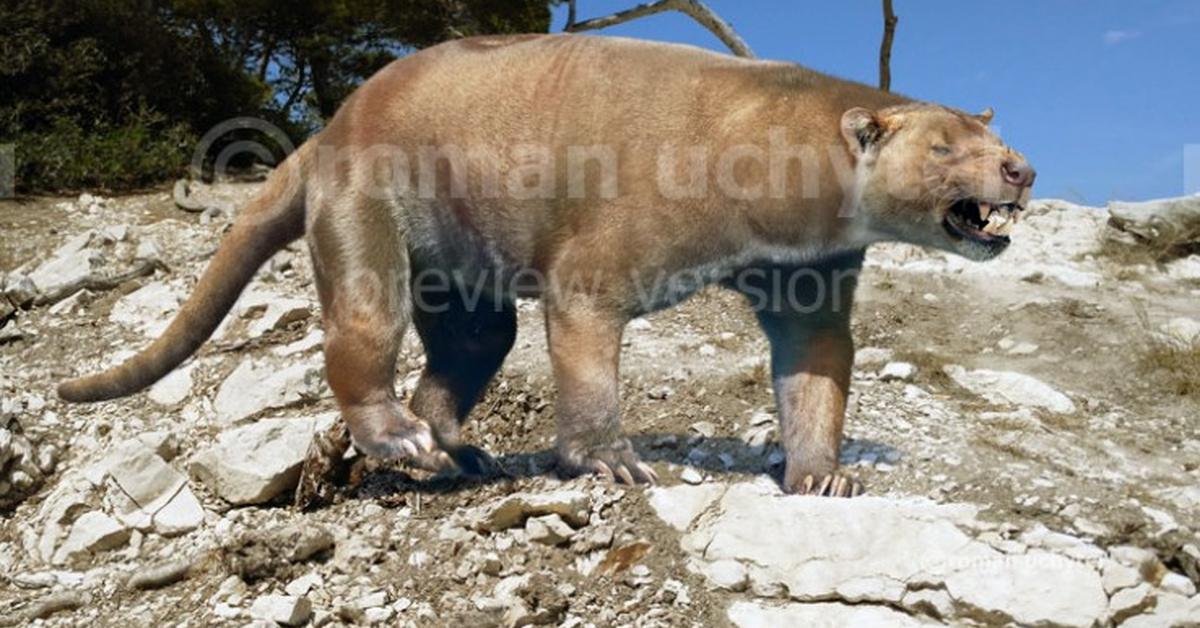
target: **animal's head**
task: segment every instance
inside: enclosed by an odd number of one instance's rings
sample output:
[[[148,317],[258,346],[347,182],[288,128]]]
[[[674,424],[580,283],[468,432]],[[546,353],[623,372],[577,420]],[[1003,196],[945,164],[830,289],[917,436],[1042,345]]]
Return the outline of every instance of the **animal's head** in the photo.
[[[1029,199],[1035,172],[1022,155],[1005,145],[989,128],[991,109],[975,116],[936,105],[913,104],[872,111],[861,108],[850,109],[842,115],[841,130],[858,166],[860,190],[859,210],[864,212],[870,229],[889,238],[950,251],[975,260],[992,259],[1010,244],[1010,232]]]

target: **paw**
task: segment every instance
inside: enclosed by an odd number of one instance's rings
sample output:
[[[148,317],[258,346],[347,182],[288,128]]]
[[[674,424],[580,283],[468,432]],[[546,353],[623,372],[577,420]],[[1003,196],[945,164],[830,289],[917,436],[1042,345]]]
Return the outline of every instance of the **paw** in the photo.
[[[406,460],[409,465],[424,470],[436,473],[456,471],[471,477],[490,477],[504,475],[508,475],[494,458],[484,450],[470,445],[462,445],[446,450],[437,449],[427,452],[423,452]]]
[[[837,473],[829,473],[827,474],[806,474],[793,481],[787,481],[784,488],[789,494],[836,497],[854,497],[860,495],[863,491],[863,485],[859,482],[848,476]]]
[[[434,459],[438,453],[430,426],[425,422],[415,418],[411,419],[393,415],[383,422],[367,422],[347,421],[354,446],[364,454],[377,458],[412,461],[419,458]]]
[[[646,483],[653,484],[658,483],[658,474],[647,464],[642,462],[627,439],[621,439],[612,444],[600,446],[560,446],[558,456],[558,468],[561,473],[568,476],[574,476],[591,473],[603,476],[612,481],[619,481],[626,484]]]

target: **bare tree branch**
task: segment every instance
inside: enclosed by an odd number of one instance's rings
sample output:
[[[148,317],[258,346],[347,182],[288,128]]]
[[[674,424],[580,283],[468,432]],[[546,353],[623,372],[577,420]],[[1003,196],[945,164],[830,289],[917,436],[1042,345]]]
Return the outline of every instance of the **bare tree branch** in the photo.
[[[576,0],[568,0],[568,14],[567,23],[564,29],[565,31],[570,32],[574,30],[576,23],[576,18],[577,14],[576,7]]]
[[[893,8],[893,0],[882,0],[884,19],[884,31],[880,50],[879,73],[879,88],[885,92],[890,91],[891,79],[890,61],[895,29],[899,19],[895,14]]]
[[[574,32],[601,29],[643,17],[673,10],[686,14],[708,30],[725,44],[737,56],[748,58],[756,58],[748,45],[734,30],[730,24],[721,18],[700,0],[659,0],[642,4],[607,16],[591,19],[576,23],[574,19],[574,0],[569,5],[567,32]]]

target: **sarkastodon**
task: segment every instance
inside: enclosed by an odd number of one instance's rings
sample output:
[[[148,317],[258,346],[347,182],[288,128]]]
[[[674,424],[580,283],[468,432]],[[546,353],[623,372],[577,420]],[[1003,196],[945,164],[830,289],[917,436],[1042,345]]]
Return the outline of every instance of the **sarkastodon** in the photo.
[[[59,394],[71,402],[111,399],[144,389],[187,359],[209,337],[262,263],[291,241],[306,237],[322,306],[326,375],[355,446],[367,455],[478,472],[491,462],[487,453],[464,442],[459,429],[512,346],[517,329],[516,298],[541,298],[557,394],[557,459],[563,474],[597,473],[629,483],[657,480],[621,428],[618,367],[623,328],[635,317],[675,304],[710,283],[743,292],[770,341],[772,376],[786,458],[783,488],[792,493],[852,496],[862,487],[837,469],[854,350],[849,324],[856,279],[868,244],[897,240],[987,260],[1003,252],[1029,198],[1035,171],[988,128],[992,112],[975,115],[881,91],[786,63],[738,59],[689,47],[615,38],[563,35],[470,38],[443,44],[395,61],[360,87],[322,131],[289,156],[241,212],[192,293],[161,338],[116,368],[61,384]],[[412,322],[428,356],[417,387],[407,404],[394,390],[399,343]]]

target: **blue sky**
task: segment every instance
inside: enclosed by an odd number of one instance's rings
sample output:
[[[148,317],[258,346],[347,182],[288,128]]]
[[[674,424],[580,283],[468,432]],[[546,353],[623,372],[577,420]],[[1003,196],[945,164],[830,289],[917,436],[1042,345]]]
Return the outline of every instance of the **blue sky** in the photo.
[[[1034,195],[1100,205],[1111,199],[1138,200],[1200,192],[1200,0],[1010,0],[1003,2],[948,0],[894,0],[899,21],[892,59],[893,91],[977,112],[990,105],[996,112],[994,126],[1010,144],[1025,153],[1040,173]],[[730,22],[760,57],[791,61],[838,76],[876,84],[882,19],[879,0],[709,0],[708,5]],[[665,13],[595,32],[692,44],[725,51],[721,43],[684,15]],[[639,0],[578,0],[580,20],[634,6]],[[565,6],[556,11],[553,31],[561,30],[566,20]],[[1185,160],[1190,172],[1185,189]]]

